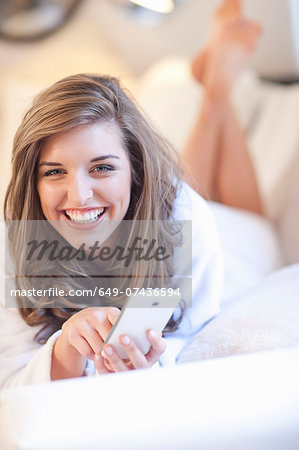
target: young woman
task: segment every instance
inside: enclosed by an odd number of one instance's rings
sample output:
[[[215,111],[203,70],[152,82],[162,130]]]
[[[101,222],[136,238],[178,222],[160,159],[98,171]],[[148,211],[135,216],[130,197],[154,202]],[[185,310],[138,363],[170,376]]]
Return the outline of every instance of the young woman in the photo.
[[[122,336],[121,343],[129,359],[125,363],[111,346],[104,346],[105,358],[101,354],[101,348],[123,304],[124,298],[101,297],[101,304],[89,306],[80,298],[52,298],[18,299],[18,308],[12,309],[8,291],[6,301],[3,293],[0,314],[0,352],[1,364],[0,387],[4,387],[85,375],[87,368],[96,368],[99,374],[149,367],[159,360],[162,364],[173,363],[189,339],[217,313],[222,293],[223,259],[212,211],[218,221],[221,237],[228,237],[229,249],[224,247],[227,268],[237,268],[230,278],[226,270],[226,297],[230,298],[250,286],[275,268],[276,241],[261,215],[263,208],[246,142],[230,101],[230,93],[235,77],[243,67],[256,44],[260,31],[257,25],[242,18],[240,0],[224,0],[213,19],[207,47],[193,62],[193,74],[205,89],[205,96],[198,118],[183,155],[186,174],[193,187],[208,198],[222,203],[207,203],[182,181],[176,156],[165,141],[152,129],[136,106],[115,79],[93,75],[76,75],[60,81],[37,97],[24,119],[16,135],[13,151],[12,178],[6,195],[5,212],[12,256],[20,274],[53,275],[48,283],[49,288],[60,287],[62,282],[52,267],[40,267],[36,264],[27,269],[27,262],[22,255],[29,221],[51,225],[47,231],[78,249],[84,240],[91,246],[94,241],[118,241],[120,235],[114,232],[116,224],[157,223],[154,229],[144,228],[141,237],[152,236],[172,257],[160,265],[151,260],[143,271],[141,261],[134,269],[134,277],[126,279],[130,287],[153,286],[157,277],[163,287],[173,282],[180,288],[187,307],[177,309],[166,329],[164,340],[152,329],[146,334],[152,347],[147,355],[141,354],[130,336]],[[179,245],[176,236],[181,221],[192,220],[192,248]],[[66,286],[74,274],[84,276],[91,270],[80,263],[66,267],[60,264]],[[258,246],[259,257],[254,274],[248,261]],[[17,285],[33,285],[30,275],[15,279]],[[185,288],[192,274],[192,291]],[[20,223],[15,232],[10,224],[16,221]],[[107,285],[113,287],[116,280],[112,276]],[[95,266],[95,274],[103,269],[97,262]],[[103,224],[108,225],[103,233]]]
[[[50,380],[79,377],[85,374],[87,366],[98,374],[150,367],[159,360],[173,362],[187,340],[217,313],[222,290],[222,256],[214,222],[206,202],[182,181],[176,157],[168,145],[148,124],[134,103],[113,78],[82,74],[63,79],[39,95],[25,116],[16,134],[12,156],[12,174],[5,201],[5,212],[11,256],[16,268],[16,286],[30,288],[46,286],[47,293],[39,297],[29,296],[13,298],[8,288],[6,301],[3,295],[0,313],[0,349],[1,367],[0,384],[2,388]],[[119,312],[125,298],[116,299],[109,295],[100,298],[100,304],[90,306],[87,299],[68,297],[50,296],[50,288],[71,284],[74,274],[90,279],[89,273],[96,274],[103,269],[97,261],[90,267],[81,268],[79,263],[68,265],[60,261],[49,267],[36,261],[29,265],[23,248],[28,248],[29,236],[34,238],[35,228],[29,230],[29,224],[45,224],[49,233],[78,249],[85,239],[90,246],[96,239],[100,246],[109,239],[117,242],[118,236],[115,224],[128,222],[147,224],[150,220],[156,224],[150,232],[171,256],[167,262],[159,265],[153,260],[148,262],[145,271],[141,272],[141,263],[134,266],[134,277],[127,279],[130,287],[152,286],[157,274],[163,288],[173,279],[179,288],[192,274],[192,290],[181,294],[187,307],[178,309],[169,323],[165,340],[154,330],[148,330],[147,335],[151,348],[147,356],[141,353],[130,336],[122,336],[121,343],[128,357],[125,363],[111,345],[104,346],[104,357],[100,350]],[[193,253],[182,254],[181,247],[174,240],[179,220],[192,220]],[[114,278],[106,285],[113,288]],[[57,264],[63,272],[56,273]],[[11,308],[15,299],[17,308]],[[106,223],[105,234],[102,227]]]

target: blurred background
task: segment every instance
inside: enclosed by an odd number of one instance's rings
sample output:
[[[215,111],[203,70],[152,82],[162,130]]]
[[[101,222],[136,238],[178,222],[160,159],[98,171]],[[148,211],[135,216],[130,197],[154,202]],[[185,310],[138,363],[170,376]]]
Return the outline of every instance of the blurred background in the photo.
[[[42,89],[59,79],[70,74],[81,72],[107,73],[120,78],[131,91],[153,122],[170,141],[180,150],[184,143],[200,100],[200,87],[193,82],[189,73],[189,61],[204,45],[209,20],[219,1],[213,0],[0,0],[0,125],[1,139],[0,162],[0,199],[2,203],[10,171],[10,155],[14,133],[26,108],[30,105],[33,96]],[[283,180],[288,179],[298,151],[299,135],[296,120],[299,109],[299,94],[297,82],[299,78],[299,0],[243,0],[244,10],[247,16],[260,22],[264,31],[257,51],[251,63],[251,70],[246,73],[236,89],[235,99],[241,120],[249,136],[252,154],[257,170],[262,190],[272,216],[276,216],[281,210],[281,198],[285,198],[290,183],[281,188]]]

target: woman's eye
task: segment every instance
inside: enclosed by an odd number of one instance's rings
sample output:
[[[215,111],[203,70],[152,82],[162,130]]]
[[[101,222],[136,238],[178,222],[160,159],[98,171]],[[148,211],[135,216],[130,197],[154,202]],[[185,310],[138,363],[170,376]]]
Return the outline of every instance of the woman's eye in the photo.
[[[115,169],[111,166],[107,165],[98,165],[100,166],[96,166],[92,171],[99,173],[108,173],[114,170]]]
[[[43,175],[46,176],[51,176],[61,174],[63,173],[62,169],[52,169],[48,171]]]

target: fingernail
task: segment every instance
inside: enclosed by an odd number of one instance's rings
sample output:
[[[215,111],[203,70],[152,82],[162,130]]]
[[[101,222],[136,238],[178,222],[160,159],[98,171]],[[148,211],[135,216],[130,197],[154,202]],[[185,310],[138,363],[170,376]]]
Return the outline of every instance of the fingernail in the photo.
[[[110,346],[106,346],[104,349],[105,352],[107,356],[111,356],[113,353],[113,348]]]
[[[98,361],[100,360],[100,355],[98,354],[95,355],[95,360]]]
[[[130,338],[126,335],[122,337],[121,340],[124,345],[129,345],[130,343]]]
[[[155,338],[156,336],[156,332],[154,330],[150,330],[149,333],[149,335],[151,338]]]

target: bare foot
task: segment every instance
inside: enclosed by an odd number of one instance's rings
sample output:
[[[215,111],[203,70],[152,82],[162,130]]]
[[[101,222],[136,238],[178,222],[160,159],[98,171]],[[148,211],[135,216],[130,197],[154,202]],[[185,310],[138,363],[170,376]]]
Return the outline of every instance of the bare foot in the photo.
[[[255,22],[239,17],[224,26],[217,42],[216,39],[206,54],[204,73],[201,81],[211,98],[218,99],[228,98],[232,87],[236,79],[245,68],[256,46],[261,33],[261,27]]]
[[[193,75],[195,79],[201,83],[203,78],[206,63],[206,59],[208,56],[210,50],[220,38],[226,25],[232,22],[239,17],[241,17],[242,11],[242,5],[241,0],[223,0],[222,2],[213,15],[211,22],[206,45],[204,50],[195,58],[192,64],[191,69]]]
[[[208,37],[207,46],[212,45],[215,40],[218,40],[222,33],[224,27],[229,23],[230,23],[236,19],[241,17],[242,13],[242,4],[241,0],[223,0],[219,7],[215,12],[212,19],[210,31]]]

